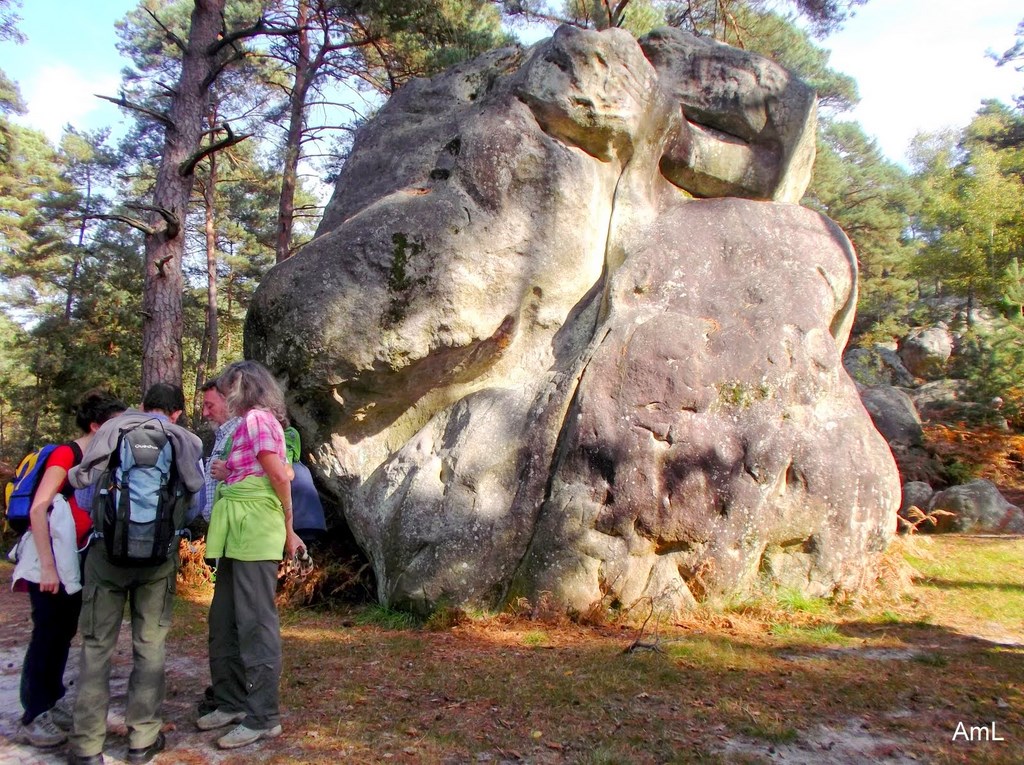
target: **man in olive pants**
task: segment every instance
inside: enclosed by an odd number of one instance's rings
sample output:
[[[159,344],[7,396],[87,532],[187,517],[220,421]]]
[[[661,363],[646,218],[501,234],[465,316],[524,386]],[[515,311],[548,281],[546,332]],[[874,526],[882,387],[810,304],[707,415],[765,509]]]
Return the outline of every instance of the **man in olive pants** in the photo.
[[[160,712],[165,693],[165,645],[172,618],[178,560],[178,542],[175,536],[168,559],[153,564],[131,565],[112,562],[104,540],[90,545],[84,566],[83,603],[80,621],[82,644],[78,689],[68,762],[74,765],[102,765],[108,707],[111,658],[118,639],[126,602],[130,605],[134,665],[129,680],[125,720],[128,731],[128,762],[132,765],[146,763],[166,747]],[[175,505],[175,529],[179,518],[183,522],[192,496],[204,484],[200,464],[203,443],[197,436],[174,424],[184,410],[184,396],[179,386],[157,383],[144,396],[142,412],[130,410],[99,428],[86,450],[80,465],[69,473],[69,479],[76,488],[91,485],[102,474],[123,430],[158,420],[173,448],[173,465],[184,488]]]
[[[129,733],[129,763],[143,763],[165,747],[160,710],[165,694],[165,644],[171,623],[178,559],[177,551],[167,561],[157,566],[131,568],[111,563],[103,543],[91,545],[85,567],[86,584],[80,621],[82,648],[72,741],[73,762],[88,765],[102,764],[109,696],[110,661],[120,631],[126,600],[130,606],[133,652],[133,666],[129,681],[129,695],[125,718]],[[148,749],[155,750],[147,757]]]

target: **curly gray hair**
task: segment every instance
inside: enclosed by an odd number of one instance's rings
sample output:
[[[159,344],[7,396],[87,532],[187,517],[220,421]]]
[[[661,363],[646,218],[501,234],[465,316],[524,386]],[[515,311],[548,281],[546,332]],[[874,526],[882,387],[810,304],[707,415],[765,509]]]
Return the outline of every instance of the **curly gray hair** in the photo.
[[[251,409],[258,408],[269,410],[284,425],[288,420],[283,391],[280,385],[267,368],[258,362],[246,360],[235,362],[227,366],[217,378],[216,387],[225,397],[229,412],[234,416],[242,416]]]

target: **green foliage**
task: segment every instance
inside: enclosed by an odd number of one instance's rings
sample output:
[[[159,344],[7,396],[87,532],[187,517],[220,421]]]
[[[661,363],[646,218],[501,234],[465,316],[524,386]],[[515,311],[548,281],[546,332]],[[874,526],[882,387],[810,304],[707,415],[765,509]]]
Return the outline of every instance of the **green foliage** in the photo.
[[[984,108],[968,129],[959,134],[948,133],[919,136],[914,146],[915,182],[921,203],[915,226],[922,248],[913,270],[921,280],[934,283],[946,292],[991,303],[1002,298],[1002,283],[1005,272],[1024,244],[1024,188],[1021,177],[1008,169],[1005,153],[980,137],[997,129],[998,115]]]
[[[742,409],[748,408],[757,402],[767,399],[771,393],[769,386],[763,383],[756,385],[734,381],[728,381],[718,385],[718,400],[721,405]]]
[[[19,43],[24,42],[25,38],[24,34],[18,29],[18,25],[21,20],[15,10],[21,6],[21,0],[0,0],[0,40],[11,41]]]
[[[772,635],[796,642],[817,645],[828,645],[847,644],[851,639],[840,633],[835,624],[825,624],[810,626],[800,626],[788,624],[776,624],[771,626],[770,631]]]
[[[905,333],[907,326],[904,319],[917,295],[917,284],[911,277],[911,261],[915,251],[905,236],[908,217],[916,205],[907,173],[884,157],[875,141],[866,136],[858,124],[847,122],[832,122],[822,126],[819,137],[818,150],[812,181],[803,201],[808,206],[824,213],[837,222],[850,238],[858,258],[860,292],[856,330],[862,344],[888,341]]]
[[[998,414],[1017,424],[1024,422],[1024,338],[1024,318],[1017,315],[1009,319],[999,318],[989,327],[977,326],[962,339],[958,356],[958,362],[953,371],[967,381],[966,397],[970,400],[981,402],[1002,401]]]
[[[852,108],[860,99],[854,79],[829,67],[830,52],[816,44],[806,29],[794,23],[792,18],[769,12],[762,12],[752,5],[746,5],[736,9],[735,24],[726,28],[723,34],[716,36],[722,41],[767,57],[795,73],[817,91],[819,99],[819,107],[831,114]]]
[[[359,5],[357,12],[347,14],[338,19],[341,29],[352,41],[375,37],[382,39],[384,44],[361,44],[356,46],[358,75],[362,82],[370,84],[381,93],[390,94],[413,77],[431,76],[459,62],[511,42],[511,38],[502,30],[500,13],[493,3],[480,0],[376,0]]]
[[[724,40],[729,34],[746,42],[743,14],[749,12],[763,12],[765,8],[780,5],[757,0],[618,0],[614,3],[603,0],[500,0],[504,14],[511,19],[521,18],[553,24],[566,23],[599,29],[619,27],[628,29],[636,34],[646,33],[655,26],[665,24],[682,28],[694,33]],[[852,8],[868,0],[790,0],[784,4],[796,15],[805,20],[816,37],[822,37],[841,26]]]
[[[523,635],[522,640],[523,645],[530,647],[545,647],[549,642],[549,636],[545,632],[537,630],[532,630]]]
[[[943,465],[943,472],[950,485],[959,485],[967,483],[978,477],[978,466],[973,464],[963,462],[959,460],[954,459],[947,462]]]
[[[96,218],[110,206],[103,191],[113,184],[117,163],[102,134],[81,134],[69,129],[55,151],[42,136],[30,135],[31,141],[20,142],[8,168],[7,198],[21,197],[8,205],[3,240],[6,252],[0,271],[5,278],[5,289],[0,299],[11,330],[0,352],[0,373],[5,383],[1,405],[11,417],[0,448],[0,456],[11,460],[43,441],[66,437],[75,433],[70,414],[79,396],[90,387],[107,387],[128,400],[137,400],[141,346],[140,339],[141,261],[139,236]],[[34,181],[16,185],[18,169],[32,167]]]

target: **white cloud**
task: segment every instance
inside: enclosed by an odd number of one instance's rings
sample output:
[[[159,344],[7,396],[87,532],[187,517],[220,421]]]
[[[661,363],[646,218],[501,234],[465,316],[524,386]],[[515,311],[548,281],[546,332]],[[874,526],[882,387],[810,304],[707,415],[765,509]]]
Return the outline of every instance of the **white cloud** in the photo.
[[[62,63],[41,68],[20,86],[29,111],[20,121],[41,130],[55,143],[59,140],[65,126],[69,123],[80,129],[93,129],[114,124],[118,117],[116,107],[98,98],[95,94],[116,96],[119,83],[118,77],[108,75],[97,78],[89,78],[84,72]]]

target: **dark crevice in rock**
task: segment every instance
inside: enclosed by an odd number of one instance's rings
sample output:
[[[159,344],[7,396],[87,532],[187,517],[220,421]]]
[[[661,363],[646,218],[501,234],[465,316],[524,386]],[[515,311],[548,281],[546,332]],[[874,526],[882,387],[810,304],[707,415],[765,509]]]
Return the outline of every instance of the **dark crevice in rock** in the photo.
[[[654,553],[658,556],[677,553],[691,553],[694,549],[693,543],[685,540],[656,540]]]

